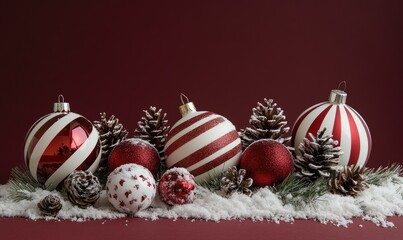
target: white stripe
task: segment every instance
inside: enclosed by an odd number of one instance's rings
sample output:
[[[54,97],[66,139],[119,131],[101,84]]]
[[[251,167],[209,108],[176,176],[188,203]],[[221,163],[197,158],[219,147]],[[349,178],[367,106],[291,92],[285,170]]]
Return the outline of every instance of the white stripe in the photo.
[[[36,181],[37,179],[37,175],[38,165],[41,158],[44,152],[48,146],[59,132],[72,121],[80,117],[80,115],[73,113],[69,113],[54,123],[43,135],[39,140],[34,149],[30,157],[29,168]]]
[[[57,187],[59,183],[82,164],[88,157],[94,149],[98,143],[99,139],[99,135],[97,131],[92,131],[88,138],[79,148],[49,177],[45,183],[47,189],[51,190]]]
[[[166,142],[165,149],[166,149],[177,140],[184,135],[207,122],[214,119],[222,117],[216,114],[214,114],[204,118],[203,118],[198,121],[194,123],[188,127],[177,133],[176,135],[172,136],[171,137],[167,143]]]
[[[34,124],[28,132],[29,133],[26,138],[24,150],[24,155],[25,163],[28,165],[27,159],[28,149],[33,138],[39,129],[52,118],[54,117],[66,113],[51,113],[44,117]]]
[[[330,135],[332,134],[335,121],[336,114],[336,110],[338,106],[339,105],[333,105],[329,110],[329,111],[326,115],[319,129],[319,130],[323,130],[325,127],[326,129],[325,135]],[[315,135],[316,135],[316,133],[312,133]]]
[[[167,160],[170,167],[174,164],[200,149],[209,144],[217,139],[236,129],[231,123],[224,121],[200,135],[194,138],[180,147],[170,154]]]
[[[207,111],[197,111],[195,112],[191,112],[187,114],[177,121],[172,127],[170,131],[172,131],[182,123],[195,117],[206,112]]]
[[[360,143],[360,150],[359,157],[357,163],[357,165],[362,166],[366,163],[367,155],[368,157],[369,144],[365,128],[362,123],[359,117],[358,115],[357,117],[356,111],[352,110],[351,107],[347,106],[346,106],[350,111],[351,114],[357,126],[358,131],[359,135]]]
[[[309,129],[313,122],[323,110],[327,108],[330,104],[329,102],[329,104],[325,104],[316,108],[305,117],[301,123],[295,135],[294,145],[296,154],[300,154],[299,147],[300,143],[302,143]],[[318,133],[311,133],[315,135]]]
[[[195,181],[198,183],[200,183],[210,178],[211,177],[215,176],[227,170],[229,167],[238,165],[241,157],[242,152],[240,152],[227,161],[216,167],[215,168],[208,171],[195,177]]]
[[[223,155],[229,151],[233,148],[241,143],[239,137],[232,142],[227,145],[218,151],[203,159],[198,162],[187,168],[189,170],[187,171],[192,171],[204,165],[222,155]]]
[[[350,159],[351,147],[351,138],[350,127],[348,119],[348,116],[345,109],[345,105],[339,105],[340,107],[341,127],[340,146],[343,152],[343,154],[340,158],[339,165],[343,166],[348,165],[349,159]]]

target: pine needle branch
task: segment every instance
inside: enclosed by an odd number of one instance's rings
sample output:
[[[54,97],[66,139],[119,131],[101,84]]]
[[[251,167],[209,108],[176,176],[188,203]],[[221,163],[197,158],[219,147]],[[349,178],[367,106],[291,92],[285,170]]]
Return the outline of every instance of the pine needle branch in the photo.
[[[307,181],[298,177],[294,174],[287,177],[282,183],[271,188],[271,190],[277,194],[281,198],[285,204],[290,204],[299,209],[303,208],[305,205],[309,205],[314,204],[317,199],[321,196],[328,192],[327,184],[326,179],[322,177],[313,182]]]
[[[197,182],[197,186],[198,185],[211,191],[219,191],[221,188],[221,179],[223,178],[224,174],[224,172],[219,173],[214,175],[209,175],[209,177],[207,179]]]
[[[28,168],[24,165],[25,166],[18,166],[14,167],[11,171],[11,174],[9,182],[10,186],[9,191],[10,197],[15,201],[27,200],[31,200],[29,193],[35,192],[37,188],[40,188],[45,189],[44,185],[41,184],[36,181],[32,176]]]
[[[382,166],[376,169],[370,169],[366,171],[366,179],[365,181],[367,184],[380,185],[385,181],[388,179],[392,178],[392,181],[397,182],[402,181],[397,178],[397,177],[402,176],[403,172],[403,166],[396,163],[393,163],[393,164],[387,167],[382,167]]]

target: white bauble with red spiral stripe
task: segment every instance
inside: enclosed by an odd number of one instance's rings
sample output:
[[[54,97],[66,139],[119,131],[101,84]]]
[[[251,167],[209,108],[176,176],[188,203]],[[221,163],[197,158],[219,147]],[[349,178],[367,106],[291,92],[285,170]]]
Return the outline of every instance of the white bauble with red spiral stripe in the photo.
[[[54,104],[54,112],[46,115],[33,124],[26,136],[24,150],[24,154],[25,162],[28,167],[33,178],[50,190],[55,188],[71,173],[75,170],[88,170],[93,172],[97,169],[101,156],[101,150],[98,132],[89,120],[78,114],[70,112],[69,104],[64,101],[63,96],[59,95],[59,102]]]
[[[344,91],[338,90],[332,90],[328,102],[323,102],[315,105],[309,108],[300,115],[295,124],[292,131],[292,144],[295,148],[296,154],[300,154],[298,146],[302,143],[304,138],[308,137],[309,132],[315,135],[321,129],[326,128],[326,133],[332,134],[334,139],[339,141],[339,145],[344,153],[339,159],[339,165],[353,165],[364,166],[367,162],[371,153],[372,142],[370,132],[367,125],[364,120],[357,111],[352,108],[345,103],[347,95]]]
[[[191,101],[179,107],[183,117],[171,128],[166,140],[165,149],[166,162],[168,167],[184,167],[195,177],[196,181],[201,181],[224,171],[229,167],[238,165],[241,157],[242,151],[241,141],[234,125],[229,120],[224,117],[214,113],[206,111],[197,111]]]

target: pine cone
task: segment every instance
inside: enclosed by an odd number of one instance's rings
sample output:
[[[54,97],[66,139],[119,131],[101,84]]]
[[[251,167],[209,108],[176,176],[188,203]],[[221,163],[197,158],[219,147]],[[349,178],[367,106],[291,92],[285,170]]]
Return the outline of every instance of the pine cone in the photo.
[[[43,215],[55,217],[61,209],[62,207],[62,205],[59,197],[55,195],[48,195],[40,201],[37,205]]]
[[[226,196],[230,196],[234,191],[241,192],[249,197],[252,195],[252,191],[248,188],[251,187],[253,183],[253,179],[252,178],[244,179],[246,173],[246,169],[241,169],[238,171],[236,166],[232,166],[226,171],[224,176],[221,180],[221,189],[223,189],[226,195]]]
[[[287,133],[291,129],[288,127],[286,127],[287,123],[285,115],[283,115],[283,110],[274,103],[272,99],[266,100],[268,99],[264,98],[264,103],[257,102],[257,107],[252,109],[253,114],[252,114],[249,122],[252,126],[245,129],[241,129],[239,134],[242,141],[243,149],[247,147],[255,141],[262,139],[272,139],[277,141],[281,143],[285,143],[289,141],[292,137],[283,138],[283,135]]]
[[[164,153],[164,148],[165,142],[170,126],[167,126],[168,121],[166,118],[167,113],[162,113],[162,109],[157,110],[157,108],[151,105],[148,110],[142,110],[145,114],[138,123],[138,127],[134,130],[134,137],[137,137],[147,141],[153,145],[158,151],[162,162],[164,163],[165,158]]]
[[[101,187],[97,177],[93,175],[90,171],[75,171],[70,174],[68,178],[64,182],[64,186],[67,193],[68,198],[70,202],[76,205],[81,208],[86,208],[94,204],[98,199],[100,195]]]
[[[314,181],[321,176],[329,177],[331,172],[335,169],[339,162],[339,158],[343,153],[340,147],[335,147],[338,145],[338,141],[332,139],[332,135],[328,135],[324,136],[326,129],[325,127],[322,131],[318,131],[317,137],[313,136],[310,132],[309,134],[311,141],[304,137],[303,143],[301,143],[299,147],[300,153],[296,158],[294,162],[296,174],[297,176],[302,177],[308,180]]]
[[[347,166],[342,170],[333,172],[328,184],[332,193],[337,194],[343,195],[356,196],[360,192],[369,186],[365,183],[365,175],[366,169],[358,166]]]
[[[100,137],[101,144],[102,150],[102,161],[105,161],[108,157],[110,152],[115,145],[126,139],[128,132],[119,121],[120,120],[113,115],[111,115],[109,119],[106,119],[106,112],[100,113],[101,119],[100,121],[94,121],[94,127],[98,130]]]

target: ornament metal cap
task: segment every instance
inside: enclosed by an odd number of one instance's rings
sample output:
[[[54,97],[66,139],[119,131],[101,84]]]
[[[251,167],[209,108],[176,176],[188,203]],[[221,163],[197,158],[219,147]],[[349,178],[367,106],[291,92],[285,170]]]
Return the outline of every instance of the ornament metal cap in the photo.
[[[69,103],[65,102],[64,103],[64,99],[63,95],[59,95],[58,98],[58,102],[54,103],[54,112],[63,112],[67,113],[70,112],[70,107]]]
[[[347,94],[345,91],[346,86],[346,82],[344,81],[340,83],[338,89],[335,89],[331,91],[329,98],[329,102],[333,104],[345,104],[346,102]],[[340,90],[340,87],[343,83],[344,87],[343,90]]]
[[[183,105],[179,106],[179,110],[182,116],[182,117],[191,112],[195,112],[196,110],[196,108],[193,102],[189,102],[189,99],[182,93],[181,92],[180,97]],[[186,103],[185,103],[183,98],[187,99],[186,100]]]

